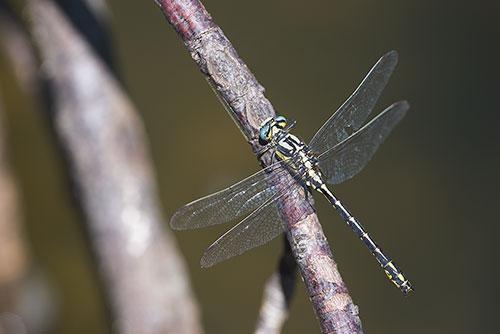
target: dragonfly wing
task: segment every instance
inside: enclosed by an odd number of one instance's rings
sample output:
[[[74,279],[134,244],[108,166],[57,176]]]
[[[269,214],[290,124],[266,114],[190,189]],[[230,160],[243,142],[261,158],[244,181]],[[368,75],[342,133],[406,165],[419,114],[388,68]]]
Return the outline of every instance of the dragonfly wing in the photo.
[[[290,196],[296,196],[294,186],[290,185],[286,187],[281,187],[282,191],[269,199],[243,220],[228,231],[212,244],[204,253],[201,260],[201,266],[206,268],[243,253],[251,249],[262,245],[270,241],[281,234],[284,230],[282,218],[279,211],[277,202]]]
[[[318,156],[320,168],[324,175],[327,183],[334,184],[340,183],[352,177],[362,170],[373,155],[379,146],[389,134],[393,128],[404,116],[409,107],[407,101],[401,101],[395,103],[387,108],[375,118],[342,142]]]
[[[184,230],[185,229],[192,229],[219,224],[244,216],[258,208],[264,202],[275,195],[278,190],[276,183],[272,181],[274,177],[279,177],[288,172],[277,163],[276,163],[219,192],[207,196],[192,202],[182,207],[175,213],[171,219],[170,224],[174,229]]]
[[[397,63],[398,56],[396,51],[391,51],[381,57],[354,92],[343,104],[325,123],[318,131],[312,139],[309,145],[314,154],[318,155],[333,147],[349,136],[348,128],[350,132],[358,130],[362,125],[372,110],[382,91],[385,87]]]

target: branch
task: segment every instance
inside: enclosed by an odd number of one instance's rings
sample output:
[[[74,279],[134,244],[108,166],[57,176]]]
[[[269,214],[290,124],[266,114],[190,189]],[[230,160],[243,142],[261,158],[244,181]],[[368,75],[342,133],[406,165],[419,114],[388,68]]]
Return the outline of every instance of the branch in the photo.
[[[238,55],[236,51],[201,3],[197,0],[154,0],[177,32],[200,69],[209,78],[232,109],[232,115],[255,153],[259,149],[258,134],[261,125],[264,120],[275,115],[273,107],[263,94],[264,90]],[[314,211],[301,212],[295,208],[306,207],[299,196],[293,196],[279,203],[286,228],[287,237],[312,301],[314,309],[319,319],[321,328],[324,333],[362,333],[361,324],[358,314],[358,308],[354,305],[346,287],[342,280],[325,236]],[[260,161],[263,166],[270,163],[269,153]],[[282,184],[289,184],[286,179]],[[297,188],[299,193],[304,190]]]
[[[284,237],[284,250],[277,271],[268,280],[265,285],[263,300],[259,314],[255,334],[275,334],[280,333],[283,326],[288,316],[289,304],[294,292],[296,271],[297,265],[288,242]]]
[[[176,249],[172,237],[163,229],[164,221],[159,209],[154,179],[142,124],[130,102],[108,70],[52,2],[45,0],[31,0],[28,7],[32,32],[43,62],[43,71],[49,81],[53,106],[49,116],[60,144],[67,158],[70,176],[75,188],[76,196],[85,220],[92,249],[98,262],[101,276],[110,299],[114,330],[121,333],[200,333],[198,310],[192,296],[185,267]]]

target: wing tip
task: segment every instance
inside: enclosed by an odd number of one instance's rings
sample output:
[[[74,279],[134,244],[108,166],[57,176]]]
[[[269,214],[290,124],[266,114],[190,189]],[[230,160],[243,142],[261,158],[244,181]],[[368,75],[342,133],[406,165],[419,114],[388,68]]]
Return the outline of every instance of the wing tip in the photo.
[[[200,264],[201,268],[205,269],[213,266],[217,263],[213,263],[208,260],[205,252],[200,260]]]
[[[211,267],[213,266],[204,262],[203,257],[200,261],[200,267],[204,269],[206,269]]]
[[[183,209],[187,206],[183,206],[176,211],[171,218],[169,224],[174,230],[181,230],[186,229],[185,225],[181,224],[182,220],[183,219],[178,219],[179,214],[182,213]]]
[[[391,50],[383,55],[380,60],[390,59],[397,63],[399,56],[398,52],[395,50]]]
[[[389,107],[392,108],[397,108],[405,112],[409,110],[410,106],[409,102],[406,100],[402,100],[395,102]]]

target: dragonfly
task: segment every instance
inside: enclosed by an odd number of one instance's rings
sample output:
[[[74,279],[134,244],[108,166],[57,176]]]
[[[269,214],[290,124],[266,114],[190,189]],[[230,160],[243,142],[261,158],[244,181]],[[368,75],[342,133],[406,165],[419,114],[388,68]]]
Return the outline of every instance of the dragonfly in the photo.
[[[178,209],[171,219],[170,224],[174,229],[184,230],[205,227],[240,219],[242,220],[216,240],[204,253],[200,262],[202,267],[210,267],[253,248],[264,244],[283,233],[286,228],[280,210],[280,202],[291,196],[300,196],[297,188],[305,188],[303,195],[307,197],[307,188],[311,188],[323,194],[347,224],[364,243],[383,269],[388,278],[406,295],[414,288],[402,271],[394,262],[377,244],[361,224],[329,189],[326,184],[337,184],[351,178],[361,171],[394,127],[405,115],[410,106],[405,100],[394,103],[364,125],[365,121],[374,107],[382,91],[385,87],[397,63],[398,56],[396,51],[391,51],[380,58],[354,92],[317,132],[307,146],[300,138],[289,132],[296,122],[290,122],[282,115],[264,121],[259,131],[259,141],[263,148],[255,153],[260,156],[269,150],[272,154],[271,165],[225,189],[192,202]],[[298,201],[304,205],[312,205],[305,201]],[[283,180],[288,180],[289,184],[282,185]],[[306,210],[306,207],[300,207],[296,210]]]

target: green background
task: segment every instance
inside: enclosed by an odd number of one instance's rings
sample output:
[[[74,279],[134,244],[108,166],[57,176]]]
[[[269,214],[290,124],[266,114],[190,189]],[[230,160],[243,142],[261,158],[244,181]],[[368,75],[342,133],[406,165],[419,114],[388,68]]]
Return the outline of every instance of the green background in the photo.
[[[410,278],[417,291],[406,298],[386,278],[371,255],[323,198],[315,195],[318,213],[343,278],[357,304],[365,333],[495,333],[494,315],[499,311],[497,243],[500,230],[497,212],[499,179],[498,80],[500,5],[495,1],[458,2],[452,1],[319,1],[236,1],[204,0],[205,5],[264,88],[276,111],[298,122],[293,131],[307,142],[323,123],[352,92],[379,57],[393,48],[399,52],[399,63],[376,108],[375,114],[396,100],[407,99],[412,107],[365,169],[353,179],[331,188]],[[259,169],[251,150],[210,89],[182,43],[153,1],[115,1],[110,2],[114,57],[125,86],[144,121],[149,140],[166,221],[179,206],[234,183]],[[103,302],[78,216],[72,205],[62,159],[56,149],[44,114],[33,101],[25,101],[12,86],[4,67],[2,78],[8,123],[10,155],[22,193],[26,227],[34,261],[52,288],[57,310],[56,333],[99,333],[107,331]],[[188,265],[207,333],[249,333],[254,328],[264,283],[275,269],[281,250],[279,240],[209,269],[201,269],[198,262],[204,249],[230,226],[224,225],[213,228],[174,233]],[[320,329],[300,278],[283,333],[317,333]]]

